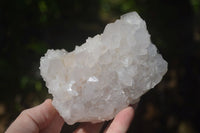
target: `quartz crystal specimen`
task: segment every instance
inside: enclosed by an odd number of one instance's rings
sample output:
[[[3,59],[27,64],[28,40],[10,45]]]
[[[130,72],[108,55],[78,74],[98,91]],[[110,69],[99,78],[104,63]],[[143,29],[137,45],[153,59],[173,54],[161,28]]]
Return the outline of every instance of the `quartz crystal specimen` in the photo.
[[[128,105],[136,103],[143,94],[160,82],[167,69],[167,63],[157,51],[155,45],[151,43],[150,36],[147,30],[145,22],[136,12],[131,12],[124,15],[113,23],[107,25],[103,33],[92,38],[89,37],[81,47],[77,46],[73,52],[68,52],[63,49],[61,50],[48,50],[44,57],[41,58],[40,66],[41,74],[51,94],[53,95],[53,104],[60,114],[68,124],[73,124],[77,122],[98,122],[112,119],[117,113],[128,106]]]

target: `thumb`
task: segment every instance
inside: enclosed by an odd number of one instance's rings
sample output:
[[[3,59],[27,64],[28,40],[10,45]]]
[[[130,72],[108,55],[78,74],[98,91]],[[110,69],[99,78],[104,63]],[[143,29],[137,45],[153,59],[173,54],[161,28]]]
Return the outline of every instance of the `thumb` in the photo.
[[[28,109],[24,110],[10,126],[7,130],[6,133],[25,133],[29,132],[34,133],[36,133],[48,126],[48,125],[53,119],[55,117],[59,114],[58,113],[54,107],[52,106],[52,102],[50,99],[46,99],[45,102],[37,106],[30,109]]]

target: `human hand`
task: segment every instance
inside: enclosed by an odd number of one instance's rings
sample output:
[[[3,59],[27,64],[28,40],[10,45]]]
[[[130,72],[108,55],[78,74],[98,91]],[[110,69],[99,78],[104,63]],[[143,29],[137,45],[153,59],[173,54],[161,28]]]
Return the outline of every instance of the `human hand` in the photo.
[[[64,123],[64,121],[60,116],[56,110],[52,105],[52,100],[48,99],[43,103],[33,108],[23,111],[17,118],[10,126],[5,133],[59,133],[61,130]],[[106,128],[105,133],[124,133],[127,131],[132,120],[134,115],[134,111],[132,107],[127,107],[127,108],[118,113],[110,125]],[[91,124],[93,123],[81,123],[79,127],[73,132],[76,133],[97,133],[101,130],[103,123]]]
[[[45,102],[35,107],[28,109],[24,110],[10,126],[5,133],[59,133],[64,123],[64,121],[60,116],[56,110],[52,105],[52,101],[50,99],[46,99]]]
[[[131,123],[134,116],[134,109],[132,107],[128,107],[124,109],[118,113],[112,122],[108,126],[104,131],[104,133],[126,133]],[[90,123],[86,122],[88,123],[83,123],[73,132],[76,133],[99,133],[101,130],[103,123],[99,123],[95,124]]]

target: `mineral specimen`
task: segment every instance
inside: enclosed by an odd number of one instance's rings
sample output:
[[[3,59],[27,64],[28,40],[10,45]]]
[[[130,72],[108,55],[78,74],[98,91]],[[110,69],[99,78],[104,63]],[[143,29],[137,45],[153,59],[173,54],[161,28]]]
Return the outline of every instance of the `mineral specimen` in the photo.
[[[60,114],[68,124],[73,124],[77,122],[98,122],[112,119],[119,111],[125,108],[129,105],[137,102],[142,95],[161,81],[162,77],[167,72],[167,62],[163,59],[161,55],[157,53],[157,48],[151,43],[150,36],[146,28],[146,24],[145,23],[136,12],[131,12],[124,15],[113,23],[107,25],[103,33],[92,38],[89,37],[83,45],[79,47],[77,46],[73,52],[66,52],[64,49],[60,50],[48,50],[44,57],[41,58],[40,67],[42,77],[46,81],[46,85],[53,96],[53,104]]]

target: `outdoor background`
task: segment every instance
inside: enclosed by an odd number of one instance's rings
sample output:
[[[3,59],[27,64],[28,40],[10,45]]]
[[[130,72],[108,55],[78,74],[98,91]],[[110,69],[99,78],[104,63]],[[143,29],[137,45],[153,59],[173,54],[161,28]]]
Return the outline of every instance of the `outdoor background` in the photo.
[[[200,61],[200,0],[70,0],[0,0],[0,132],[3,132],[22,110],[39,104],[49,97],[45,84],[40,75],[39,67],[40,57],[44,55],[47,49],[59,49],[64,48],[68,51],[72,51],[76,45],[81,45],[87,38],[103,32],[104,27],[107,23],[112,22],[123,14],[132,11],[137,11],[146,22],[152,41],[158,48],[160,52],[169,64],[169,69],[162,82],[149,92],[142,97],[137,109],[135,117],[129,130],[130,133],[196,133],[200,132]],[[62,132],[74,129],[73,127],[65,125]]]

